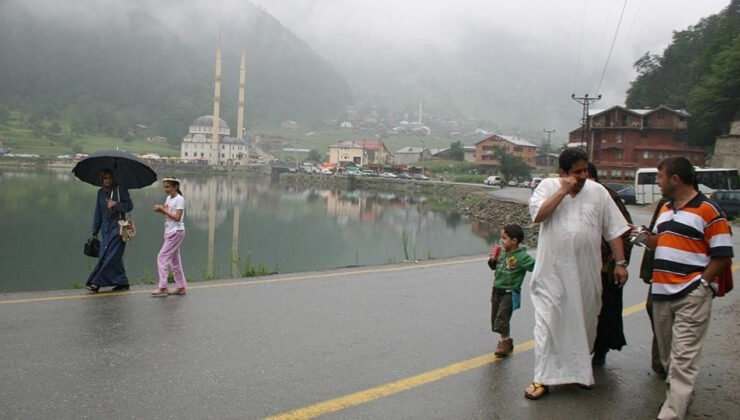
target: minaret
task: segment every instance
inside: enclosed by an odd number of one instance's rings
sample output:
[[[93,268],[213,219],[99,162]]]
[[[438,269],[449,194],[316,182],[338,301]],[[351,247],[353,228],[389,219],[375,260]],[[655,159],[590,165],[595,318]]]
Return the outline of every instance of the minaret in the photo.
[[[418,120],[418,124],[422,125],[422,101],[420,98],[419,105]]]
[[[237,124],[237,131],[236,136],[239,140],[244,138],[244,109],[245,89],[246,67],[246,56],[245,51],[242,51],[239,82],[238,101]]]
[[[219,39],[219,43],[217,48],[216,59],[214,85],[213,112],[212,140],[211,144],[212,154],[213,152],[212,159],[209,163],[212,165],[219,165],[219,158],[220,154],[219,145],[220,117],[220,107],[221,91],[222,71],[221,69],[222,63],[221,43]]]

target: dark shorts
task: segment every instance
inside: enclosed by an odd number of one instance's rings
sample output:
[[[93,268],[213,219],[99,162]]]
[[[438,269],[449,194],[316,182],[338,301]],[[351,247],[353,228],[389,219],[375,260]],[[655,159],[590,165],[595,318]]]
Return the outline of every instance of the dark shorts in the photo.
[[[498,289],[494,288],[492,292],[491,301],[491,321],[492,331],[504,335],[509,335],[510,329],[510,322],[513,310],[512,307],[512,296],[511,291],[506,291],[503,289]]]

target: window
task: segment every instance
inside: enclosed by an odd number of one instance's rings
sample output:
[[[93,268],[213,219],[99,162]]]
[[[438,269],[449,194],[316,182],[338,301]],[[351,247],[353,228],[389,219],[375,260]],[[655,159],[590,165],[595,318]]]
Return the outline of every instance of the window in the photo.
[[[621,150],[617,150],[615,153],[615,159],[619,160],[623,159],[623,151]]]
[[[188,156],[188,152],[184,152],[184,156],[187,157]]]
[[[612,169],[611,172],[611,177],[614,178],[621,178],[622,174],[622,171],[618,169]]]
[[[653,156],[651,156],[651,152],[647,151],[644,151],[643,154],[643,158],[645,159],[649,159]]]
[[[523,147],[519,146],[516,146],[512,149],[516,152],[523,152]]]

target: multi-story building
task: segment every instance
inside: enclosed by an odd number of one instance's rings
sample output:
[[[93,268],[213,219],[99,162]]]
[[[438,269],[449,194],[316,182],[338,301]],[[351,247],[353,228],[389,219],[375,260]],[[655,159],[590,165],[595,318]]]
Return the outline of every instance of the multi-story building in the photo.
[[[356,141],[343,141],[330,146],[329,149],[329,162],[335,164],[341,164],[352,163],[359,166],[376,165],[391,165],[392,155],[381,140],[374,141],[370,140],[358,140]]]
[[[248,160],[249,150],[249,145],[246,140],[230,137],[230,130],[227,124],[223,119],[219,119],[218,143],[214,144],[212,141],[212,126],[214,117],[210,115],[197,117],[189,126],[188,133],[183,139],[181,145],[181,159],[186,160],[196,160],[212,162],[214,159],[223,164],[235,165],[246,164]]]
[[[583,126],[569,133],[569,147],[581,145],[589,150],[590,159],[598,167],[600,180],[632,183],[637,168],[654,167],[663,159],[672,156],[686,156],[694,165],[703,166],[705,161],[705,149],[697,147],[692,147],[687,144],[688,125],[690,116],[687,112],[662,106],[652,109],[630,109],[620,106],[614,106],[605,110],[590,110],[589,117],[590,133],[585,133]]]
[[[537,146],[534,144],[518,137],[514,136],[494,134],[476,143],[475,163],[480,166],[484,166],[497,167],[500,163],[496,157],[495,148],[501,148],[506,153],[512,155],[521,157],[529,167],[534,168]]]

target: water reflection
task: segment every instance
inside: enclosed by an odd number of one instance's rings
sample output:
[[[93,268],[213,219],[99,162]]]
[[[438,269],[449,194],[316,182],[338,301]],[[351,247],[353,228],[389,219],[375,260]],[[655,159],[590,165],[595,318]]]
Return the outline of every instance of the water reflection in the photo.
[[[403,194],[286,187],[266,180],[234,176],[214,176],[183,174],[181,188],[186,201],[185,223],[188,232],[182,250],[186,274],[191,282],[210,278],[241,277],[250,263],[281,272],[310,271],[350,265],[382,264],[406,259],[427,259],[486,252],[488,244],[497,233],[483,224],[468,222],[452,210],[426,197]],[[0,287],[0,291],[31,290],[65,288],[84,283],[93,261],[81,255],[81,249],[92,218],[95,188],[76,180],[68,171],[12,171],[0,169]],[[132,190],[138,234],[127,248],[125,262],[131,281],[154,280],[156,254],[162,241],[162,219],[150,209],[165,198],[161,186],[155,185],[141,190]],[[43,255],[45,264],[35,264],[39,255]]]

